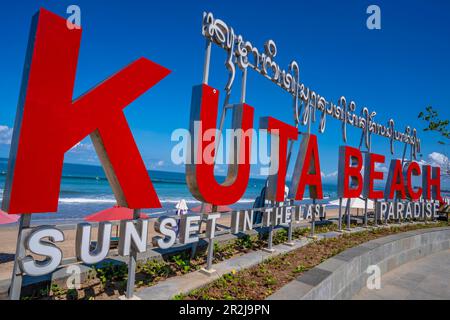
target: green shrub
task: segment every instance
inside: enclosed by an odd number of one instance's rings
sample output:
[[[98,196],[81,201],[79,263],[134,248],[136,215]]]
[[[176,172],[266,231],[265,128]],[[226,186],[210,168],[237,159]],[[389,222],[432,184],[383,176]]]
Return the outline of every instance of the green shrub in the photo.
[[[277,284],[277,280],[272,276],[270,275],[268,276],[264,279],[264,282],[267,287],[268,286],[272,286]]]
[[[158,277],[166,277],[170,275],[171,273],[171,269],[168,263],[164,261],[151,260],[147,260],[145,263],[139,264],[137,268],[137,272],[143,273],[148,276],[150,276],[152,280]]]
[[[128,266],[125,264],[117,264],[109,263],[99,267],[94,267],[96,276],[100,281],[102,285],[116,281],[119,282],[126,280],[128,276]]]
[[[181,254],[175,255],[171,257],[171,260],[175,265],[180,272],[184,274],[190,272],[192,268],[191,266],[190,259],[186,253]]]
[[[306,236],[309,232],[309,228],[301,227],[297,228],[296,227],[293,231],[293,237],[294,239],[298,239],[298,238]]]
[[[214,260],[218,261],[222,261],[231,258],[235,253],[234,245],[233,243],[229,243],[223,244],[221,245],[216,242],[214,242]]]
[[[275,245],[287,242],[288,238],[288,234],[287,230],[283,229],[281,229],[276,232],[274,232],[273,240],[273,244]]]
[[[294,273],[301,273],[306,271],[308,269],[303,265],[299,265],[294,269]]]
[[[50,291],[51,290],[53,296],[58,297],[64,295],[66,292],[67,291],[60,287],[59,286],[59,285],[55,283],[52,283],[51,287]]]
[[[243,237],[239,238],[235,241],[235,245],[238,249],[243,250],[250,250],[255,248],[257,244],[258,240],[257,237],[248,235],[244,235]]]

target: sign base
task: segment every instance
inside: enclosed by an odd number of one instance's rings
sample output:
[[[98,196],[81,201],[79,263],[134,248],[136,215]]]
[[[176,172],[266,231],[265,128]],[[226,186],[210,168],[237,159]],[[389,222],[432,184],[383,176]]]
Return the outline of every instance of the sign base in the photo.
[[[130,298],[128,298],[124,295],[121,296],[120,295],[118,299],[121,300],[142,300],[142,299],[135,295],[134,295]]]
[[[209,269],[209,270],[205,268],[202,268],[198,271],[201,271],[199,272],[205,275],[210,276],[214,275],[217,271],[213,269]]]

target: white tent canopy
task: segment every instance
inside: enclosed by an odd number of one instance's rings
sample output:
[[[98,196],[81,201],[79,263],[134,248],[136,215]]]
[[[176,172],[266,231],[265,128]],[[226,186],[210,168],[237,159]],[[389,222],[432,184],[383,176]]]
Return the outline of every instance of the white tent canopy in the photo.
[[[183,199],[179,201],[175,206],[176,210],[177,208],[178,213],[183,213],[183,214],[187,212],[189,209],[187,205],[186,200]]]
[[[365,200],[360,198],[351,198],[350,201],[350,208],[357,209],[364,209],[365,207]],[[373,210],[374,208],[374,202],[368,198],[367,202],[367,206],[368,210]],[[342,201],[342,207],[346,207],[349,200],[348,198],[343,198]],[[334,205],[339,206],[339,199],[327,203],[329,204],[327,205]]]

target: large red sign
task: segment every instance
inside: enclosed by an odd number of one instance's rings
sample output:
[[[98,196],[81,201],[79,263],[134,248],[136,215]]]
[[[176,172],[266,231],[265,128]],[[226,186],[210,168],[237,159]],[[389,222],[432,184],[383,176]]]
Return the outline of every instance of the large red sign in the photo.
[[[169,74],[169,70],[144,58],[137,60],[74,101],[73,94],[82,29],[78,28],[68,28],[66,20],[42,8],[34,18],[24,74],[23,86],[17,114],[3,204],[4,210],[12,214],[48,212],[57,212],[64,154],[86,137],[90,135],[119,205],[135,209],[161,207],[160,203],[123,113],[123,109]],[[412,178],[421,174],[420,166],[414,161],[405,166],[400,160],[392,160],[385,191],[375,191],[374,180],[383,180],[383,173],[376,170],[376,164],[384,163],[384,156],[368,153],[364,160],[360,149],[344,146],[340,147],[338,197],[356,198],[362,194],[367,198],[403,199],[408,196],[416,200],[423,194],[425,199],[440,199],[440,169],[423,165],[422,188],[413,189]],[[239,138],[235,152],[237,161],[229,166],[228,175],[224,183],[218,184],[214,176],[214,163],[203,162],[204,153],[211,145],[210,141],[205,141],[202,136],[192,144],[191,157],[195,159],[186,169],[187,182],[192,194],[201,201],[215,205],[226,205],[235,203],[243,196],[249,179],[254,109],[245,103],[228,106],[233,109],[233,128],[251,133]],[[317,136],[310,134],[303,134],[289,194],[289,199],[302,200],[307,185],[312,199],[323,199],[323,194]],[[271,156],[272,160],[278,164],[278,170],[269,177],[269,200],[283,202],[287,167],[286,155],[288,142],[298,138],[298,129],[273,118],[261,118],[261,128],[266,129],[278,142],[278,153]],[[203,130],[215,130],[218,112],[219,94],[217,90],[204,84],[194,88],[191,109],[191,133],[195,122],[200,122]],[[210,153],[214,160],[216,151],[213,147]],[[360,172],[365,165],[364,176]]]

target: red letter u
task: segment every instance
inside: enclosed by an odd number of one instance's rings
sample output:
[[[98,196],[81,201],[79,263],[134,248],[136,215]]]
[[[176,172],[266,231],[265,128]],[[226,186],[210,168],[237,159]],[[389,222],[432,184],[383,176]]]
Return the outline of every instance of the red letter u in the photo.
[[[203,160],[204,150],[211,145],[212,142],[203,140],[203,132],[210,130],[215,130],[218,112],[219,91],[207,85],[204,84],[193,88],[193,93],[191,107],[190,131],[193,143],[191,144],[190,157],[191,162],[186,165],[186,177],[189,188],[194,197],[200,201],[215,205],[226,205],[236,203],[243,195],[246,189],[248,183],[250,171],[251,147],[254,109],[245,103],[233,105],[232,127],[235,131],[239,130],[242,134],[237,140],[235,144],[237,153],[234,161],[229,164],[227,176],[224,183],[219,184],[214,177],[214,163]],[[201,126],[201,134],[195,137],[194,127],[196,122],[200,122]],[[214,157],[216,152],[214,147],[212,153]]]

